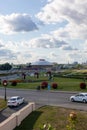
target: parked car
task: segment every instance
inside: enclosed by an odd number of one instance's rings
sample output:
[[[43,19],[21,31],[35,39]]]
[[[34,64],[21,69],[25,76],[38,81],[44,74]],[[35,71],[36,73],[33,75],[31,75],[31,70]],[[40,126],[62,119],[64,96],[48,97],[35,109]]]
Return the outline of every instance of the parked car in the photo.
[[[10,98],[7,102],[7,106],[18,106],[23,103],[24,103],[24,98],[19,96],[12,96],[14,97],[10,97]]]
[[[70,101],[75,102],[73,101],[80,102],[86,103],[87,101],[87,93],[79,93],[70,97]]]

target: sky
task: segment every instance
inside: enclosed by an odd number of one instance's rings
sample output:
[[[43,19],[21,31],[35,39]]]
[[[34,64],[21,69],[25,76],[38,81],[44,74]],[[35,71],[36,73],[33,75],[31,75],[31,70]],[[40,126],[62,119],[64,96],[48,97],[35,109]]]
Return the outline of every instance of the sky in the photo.
[[[51,62],[55,62],[59,64],[73,63],[74,62],[82,63],[87,61],[87,0],[0,0],[0,64],[7,63],[5,62],[16,64],[22,64],[31,63],[36,61],[40,59],[44,59]]]

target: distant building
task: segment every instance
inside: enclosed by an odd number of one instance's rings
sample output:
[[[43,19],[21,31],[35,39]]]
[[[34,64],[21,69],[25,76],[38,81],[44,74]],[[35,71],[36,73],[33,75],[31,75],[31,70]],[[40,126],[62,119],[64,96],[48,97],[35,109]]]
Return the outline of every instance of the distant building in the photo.
[[[77,65],[79,63],[76,61],[72,63],[74,64],[72,65]]]
[[[49,62],[44,59],[39,59],[38,61],[31,63],[31,66],[37,68],[41,69],[46,68],[52,68],[53,67],[53,63]]]

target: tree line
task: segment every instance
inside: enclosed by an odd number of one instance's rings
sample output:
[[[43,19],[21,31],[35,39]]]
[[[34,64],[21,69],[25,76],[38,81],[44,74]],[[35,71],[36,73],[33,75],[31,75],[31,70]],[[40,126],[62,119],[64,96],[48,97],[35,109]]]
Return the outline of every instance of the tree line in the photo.
[[[0,64],[0,70],[10,70],[12,67],[13,66],[8,63],[3,63],[5,64]]]

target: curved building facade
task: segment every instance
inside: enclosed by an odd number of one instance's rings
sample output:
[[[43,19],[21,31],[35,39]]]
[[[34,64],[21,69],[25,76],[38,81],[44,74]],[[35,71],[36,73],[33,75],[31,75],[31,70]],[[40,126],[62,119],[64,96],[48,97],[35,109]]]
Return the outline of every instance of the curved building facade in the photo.
[[[30,65],[32,65],[32,67],[43,68],[50,68],[54,65],[52,63],[47,61],[44,59],[39,59],[38,61],[34,62]]]

